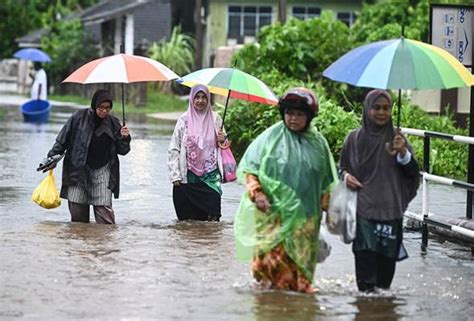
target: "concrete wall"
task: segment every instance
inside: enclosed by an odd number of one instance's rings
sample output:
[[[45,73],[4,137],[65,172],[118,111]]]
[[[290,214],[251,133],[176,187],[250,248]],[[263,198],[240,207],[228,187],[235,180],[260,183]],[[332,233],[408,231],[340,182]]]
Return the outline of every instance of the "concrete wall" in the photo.
[[[12,92],[16,93],[25,94],[29,93],[32,84],[32,80],[29,76],[29,73],[33,70],[31,62],[25,60],[11,59],[4,59],[0,61],[0,91],[5,92]]]

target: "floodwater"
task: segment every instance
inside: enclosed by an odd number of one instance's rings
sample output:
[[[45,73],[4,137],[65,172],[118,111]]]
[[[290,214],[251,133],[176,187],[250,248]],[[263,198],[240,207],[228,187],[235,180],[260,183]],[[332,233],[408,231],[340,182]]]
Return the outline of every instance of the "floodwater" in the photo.
[[[0,320],[273,320],[469,320],[474,314],[474,262],[468,248],[431,239],[427,254],[420,253],[421,238],[419,232],[406,232],[405,244],[411,257],[398,264],[391,291],[364,296],[356,291],[353,258],[350,247],[331,235],[332,252],[330,257],[317,268],[315,284],[319,291],[316,296],[260,289],[254,282],[249,272],[249,264],[240,264],[234,257],[233,219],[243,188],[234,182],[224,186],[222,222],[178,222],[175,217],[167,174],[166,151],[173,125],[133,121],[129,125],[133,137],[131,154],[121,158],[121,198],[114,201],[117,226],[71,223],[65,201],[58,209],[48,210],[39,207],[30,200],[32,191],[45,175],[34,170],[47,153],[62,125],[70,115],[70,111],[54,110],[49,124],[38,126],[24,123],[15,107],[0,123]],[[444,188],[435,190],[435,199],[440,205],[449,201],[451,211],[463,216],[465,196]],[[414,211],[419,212],[420,199],[413,201]],[[60,170],[55,170],[58,186],[61,178]]]

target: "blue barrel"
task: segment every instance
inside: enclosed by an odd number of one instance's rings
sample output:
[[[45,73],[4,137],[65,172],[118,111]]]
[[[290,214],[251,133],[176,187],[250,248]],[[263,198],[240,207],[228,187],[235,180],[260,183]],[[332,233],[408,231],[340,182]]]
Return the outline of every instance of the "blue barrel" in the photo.
[[[51,108],[49,101],[43,100],[30,100],[20,106],[21,111],[25,122],[36,123],[44,123],[48,122],[49,112]]]

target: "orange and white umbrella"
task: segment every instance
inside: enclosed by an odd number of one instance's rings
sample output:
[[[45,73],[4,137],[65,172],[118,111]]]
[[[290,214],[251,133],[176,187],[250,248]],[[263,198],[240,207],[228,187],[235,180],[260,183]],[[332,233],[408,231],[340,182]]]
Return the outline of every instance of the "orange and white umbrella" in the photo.
[[[101,83],[122,83],[122,97],[123,117],[125,122],[124,101],[124,95],[123,84],[127,83],[157,81],[168,81],[178,79],[178,75],[166,66],[155,60],[146,57],[124,54],[116,54],[94,60],[82,66],[69,75],[62,83],[78,83],[82,84]]]

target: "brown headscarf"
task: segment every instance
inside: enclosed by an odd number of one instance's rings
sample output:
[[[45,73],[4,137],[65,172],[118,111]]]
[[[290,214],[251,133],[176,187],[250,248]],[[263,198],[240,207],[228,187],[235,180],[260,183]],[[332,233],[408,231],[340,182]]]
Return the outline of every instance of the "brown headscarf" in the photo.
[[[385,148],[385,143],[393,141],[394,131],[391,118],[385,126],[379,126],[369,117],[369,112],[377,98],[385,97],[391,107],[392,101],[388,92],[383,90],[372,90],[367,94],[364,104],[362,127],[351,132],[346,139],[341,153],[340,168],[355,176],[364,185],[358,192],[358,199],[357,214],[363,217],[382,221],[402,218],[409,202],[414,198],[419,182],[419,177],[408,177],[397,162],[396,157],[389,154]],[[414,154],[410,146],[408,146],[413,158]]]

